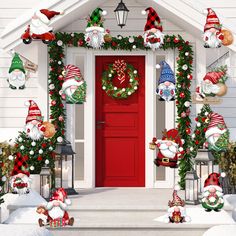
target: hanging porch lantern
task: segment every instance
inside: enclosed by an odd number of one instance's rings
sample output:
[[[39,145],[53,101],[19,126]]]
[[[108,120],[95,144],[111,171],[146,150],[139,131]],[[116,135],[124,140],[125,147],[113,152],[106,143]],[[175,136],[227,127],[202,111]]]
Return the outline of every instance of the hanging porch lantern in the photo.
[[[116,9],[114,11],[115,13],[118,26],[122,27],[121,28],[126,25],[126,22],[129,10],[128,9],[125,4],[124,4],[122,0],[121,1],[118,5]]]
[[[197,175],[195,170],[191,170],[193,171],[189,171],[186,173],[185,182],[185,200],[186,204],[195,205],[199,204],[198,191],[199,177]]]
[[[40,194],[43,198],[48,199],[50,198],[51,182],[51,172],[49,167],[46,166],[41,168],[40,177]]]
[[[57,155],[56,154],[55,171],[55,179],[56,177],[55,185],[56,183],[56,188],[61,187],[65,189],[68,195],[72,195],[79,194],[75,191],[74,186],[74,156],[75,152],[73,150],[70,142],[66,140],[65,141],[61,143],[57,143],[56,146],[55,152]],[[71,160],[71,165],[69,168],[68,162],[70,158]],[[69,180],[69,176],[70,168],[71,166],[71,177]]]

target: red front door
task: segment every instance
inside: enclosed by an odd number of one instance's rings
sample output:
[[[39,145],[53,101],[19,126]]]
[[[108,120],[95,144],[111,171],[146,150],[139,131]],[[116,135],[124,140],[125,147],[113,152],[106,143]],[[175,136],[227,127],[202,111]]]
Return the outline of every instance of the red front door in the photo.
[[[96,187],[145,187],[145,56],[97,56],[96,59]],[[106,68],[108,64],[113,64],[116,59],[123,59],[128,63],[133,65],[137,70],[140,77],[139,82],[139,89],[127,99],[121,100],[110,98],[102,88],[101,79],[102,73]]]

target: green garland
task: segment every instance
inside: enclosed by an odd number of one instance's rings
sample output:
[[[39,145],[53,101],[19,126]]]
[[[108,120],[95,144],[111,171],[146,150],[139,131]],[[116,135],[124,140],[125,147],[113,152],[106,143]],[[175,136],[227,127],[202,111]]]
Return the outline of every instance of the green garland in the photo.
[[[134,93],[138,89],[139,81],[137,71],[131,64],[127,64],[126,66],[126,70],[124,70],[128,73],[129,77],[129,84],[127,88],[118,88],[113,85],[112,81],[115,75],[116,77],[117,73],[117,72],[113,70],[113,64],[109,64],[108,66],[108,70],[106,70],[103,72],[102,79],[102,89],[106,91],[107,95],[117,99],[125,99],[127,98]]]
[[[191,94],[190,89],[192,77],[192,71],[193,53],[191,45],[180,36],[170,35],[165,35],[164,42],[162,48],[163,50],[174,49],[178,49],[179,53],[179,57],[177,61],[177,72],[176,76],[177,80],[176,103],[178,116],[177,120],[179,133],[185,141],[183,147],[185,151],[184,155],[179,164],[180,185],[183,189],[185,186],[185,178],[186,172],[190,170],[192,166],[191,157],[192,159],[192,154],[190,148],[192,145],[192,140],[190,135],[191,131],[191,121],[189,117],[190,113],[191,99]],[[84,39],[84,33],[70,33],[56,32],[56,40],[49,44],[50,69],[49,78],[49,85],[54,84],[50,87],[49,92],[52,102],[50,107],[51,111],[50,119],[57,129],[57,134],[55,135],[55,139],[59,137],[64,137],[65,122],[65,112],[61,97],[59,94],[63,81],[60,80],[59,76],[63,69],[64,65],[63,61],[64,55],[64,50],[66,46],[82,47],[83,48],[91,49],[91,47],[87,45]],[[106,41],[103,45],[101,49],[106,50],[110,49],[115,50],[128,50],[130,51],[139,49],[140,50],[152,50],[144,46],[143,36],[132,36],[132,43],[128,42],[130,37],[124,37],[120,36],[116,37],[112,37],[112,40]]]

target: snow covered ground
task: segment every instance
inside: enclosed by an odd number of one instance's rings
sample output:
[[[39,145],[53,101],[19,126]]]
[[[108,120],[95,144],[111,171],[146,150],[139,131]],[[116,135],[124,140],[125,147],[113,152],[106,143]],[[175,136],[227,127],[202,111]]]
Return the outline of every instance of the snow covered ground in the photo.
[[[236,234],[236,224],[234,225],[223,225],[215,226],[206,231],[203,235],[204,236],[223,236],[221,235],[228,236],[235,236]]]

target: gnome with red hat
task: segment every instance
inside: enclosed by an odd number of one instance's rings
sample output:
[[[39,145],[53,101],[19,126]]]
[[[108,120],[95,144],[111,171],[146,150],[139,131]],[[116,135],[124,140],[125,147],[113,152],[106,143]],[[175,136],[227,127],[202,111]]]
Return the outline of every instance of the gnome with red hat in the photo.
[[[207,73],[203,79],[200,86],[199,85],[196,89],[197,100],[202,102],[205,97],[224,96],[225,95],[227,91],[227,87],[225,83],[225,82],[228,78],[227,73],[227,66],[223,66],[223,67],[216,68],[216,69]]]
[[[219,181],[220,174],[218,173],[211,173],[205,181],[204,184],[203,197],[201,201],[202,202],[202,206],[204,207],[206,211],[212,211],[210,210],[218,211],[223,208],[224,204],[222,189],[222,188]],[[223,173],[221,175],[223,177],[226,175]]]
[[[79,68],[74,65],[66,65],[63,72],[64,80],[64,81],[62,85],[62,90],[59,92],[63,99],[65,99],[67,103],[71,103],[75,104],[78,103],[82,103],[85,101],[86,93],[86,82],[84,81]]]
[[[168,130],[164,130],[162,140],[157,140],[155,143],[159,151],[156,158],[153,162],[158,166],[167,166],[173,168],[177,168],[177,162],[179,157],[180,159],[184,152],[183,149],[183,141],[180,136],[177,129],[172,129]]]
[[[28,137],[29,137],[33,140],[38,140],[43,137],[43,135],[46,129],[45,128],[42,124],[43,120],[43,118],[41,114],[41,112],[37,104],[33,100],[30,100],[24,104],[29,107],[28,112],[26,119],[25,131]]]
[[[217,151],[217,152],[226,150],[229,142],[229,131],[226,126],[226,125],[222,116],[217,113],[213,112],[211,113],[210,113],[208,117],[210,120],[209,124],[205,133],[205,136],[207,141],[207,145],[209,150]]]
[[[187,222],[191,221],[190,217],[186,215],[186,212],[184,207],[185,205],[185,201],[180,198],[177,193],[177,190],[180,189],[176,187],[173,192],[173,200],[168,202],[169,209],[168,210],[168,214],[166,218],[163,220],[167,223],[180,223]]]
[[[147,21],[144,30],[144,44],[145,46],[150,48],[153,50],[160,48],[164,41],[164,35],[162,32],[163,30],[160,18],[157,13],[152,7],[149,7],[144,10],[146,11],[142,11],[142,14],[146,14],[148,11]]]
[[[11,175],[10,185],[12,190],[12,193],[19,194],[24,194],[29,193],[30,186],[30,182],[31,182],[29,177],[30,175],[28,168],[27,161],[26,157],[21,155],[21,153],[16,153],[16,157],[14,161],[14,166]]]
[[[72,217],[70,218],[67,211],[68,205],[72,204],[71,203],[70,199],[67,198],[67,194],[64,188],[59,188],[54,191],[50,200],[47,204],[46,207],[48,218],[49,223],[51,227],[63,226],[68,225],[72,226],[74,222],[74,218]]]
[[[41,35],[49,32],[53,30],[53,28],[48,26],[50,22],[50,21],[54,16],[59,15],[65,13],[63,12],[59,12],[46,9],[42,9],[37,11],[36,11],[34,15],[31,19],[30,29],[31,33],[35,34],[36,35]]]
[[[215,12],[210,8],[207,9],[208,15],[207,13],[206,23],[204,27],[204,33],[203,38],[205,43],[204,46],[206,48],[217,48],[221,47],[222,42],[223,38],[224,38],[222,32],[221,34],[221,29],[222,27],[218,18]]]

